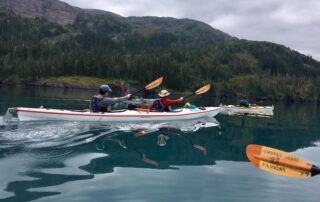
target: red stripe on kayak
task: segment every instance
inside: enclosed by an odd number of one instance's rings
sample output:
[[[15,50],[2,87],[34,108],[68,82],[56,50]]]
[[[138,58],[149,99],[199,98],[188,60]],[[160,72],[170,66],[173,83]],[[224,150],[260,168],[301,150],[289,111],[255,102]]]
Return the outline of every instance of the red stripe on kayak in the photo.
[[[112,115],[111,113],[109,114],[85,114],[69,113],[51,112],[36,111],[30,110],[25,110],[17,109],[17,112],[26,112],[44,114],[52,114],[56,115],[79,116],[88,116],[107,117],[138,117],[143,118],[154,117],[173,116],[185,116],[197,114],[206,113],[218,110],[219,108],[215,109],[212,109],[214,110],[195,112],[193,113],[183,114],[174,114],[156,115],[151,115],[147,113],[144,116],[143,114],[139,115]]]

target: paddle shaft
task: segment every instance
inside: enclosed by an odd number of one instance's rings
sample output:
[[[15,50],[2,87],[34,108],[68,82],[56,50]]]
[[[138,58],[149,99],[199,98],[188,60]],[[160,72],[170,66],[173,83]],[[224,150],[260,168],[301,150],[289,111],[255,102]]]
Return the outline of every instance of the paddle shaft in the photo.
[[[212,85],[208,84],[204,86],[198,89],[198,90],[191,94],[184,97],[184,99],[188,98],[194,95],[199,95],[204,93],[208,91],[209,89],[210,91],[211,86]]]
[[[145,88],[145,87],[131,94],[132,95],[134,95],[146,89]]]
[[[313,164],[311,170],[312,176],[314,176],[320,174],[320,168],[314,165]]]
[[[295,164],[283,158],[278,158],[278,159],[273,157],[262,155],[254,155],[254,157],[260,160],[275,164],[280,165],[287,167],[292,167],[290,168],[297,169],[307,171],[311,171],[312,167],[311,169],[310,166],[301,164]]]
[[[185,99],[191,97],[197,94],[195,93],[188,95],[183,98]]]

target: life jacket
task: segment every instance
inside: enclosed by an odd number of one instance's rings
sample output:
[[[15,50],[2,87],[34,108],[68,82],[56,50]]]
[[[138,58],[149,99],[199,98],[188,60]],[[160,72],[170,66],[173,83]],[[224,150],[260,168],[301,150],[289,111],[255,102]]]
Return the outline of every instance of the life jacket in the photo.
[[[108,110],[108,108],[103,108],[99,107],[99,102],[101,101],[101,97],[97,96],[99,95],[94,95],[93,97],[92,95],[91,102],[91,111],[94,112],[107,112]]]
[[[170,106],[168,107],[164,107],[164,106],[161,99],[157,99],[154,101],[155,105],[155,110],[162,112],[169,112],[171,111],[171,107]]]
[[[155,102],[155,108],[157,111],[164,112],[165,110],[164,106],[161,100],[162,99],[157,99],[153,102]]]
[[[91,104],[91,108],[92,112],[100,112],[99,106],[100,98],[96,95],[94,96],[92,96]]]
[[[245,100],[240,100],[240,101],[239,105],[242,106],[246,107],[250,107],[250,104],[248,100],[244,99]]]

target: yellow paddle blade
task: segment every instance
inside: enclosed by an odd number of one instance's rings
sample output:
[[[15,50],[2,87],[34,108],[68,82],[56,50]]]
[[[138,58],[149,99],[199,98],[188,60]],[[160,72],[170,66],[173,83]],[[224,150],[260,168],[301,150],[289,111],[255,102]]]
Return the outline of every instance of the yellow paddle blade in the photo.
[[[204,86],[199,89],[194,93],[198,95],[199,95],[204,93],[210,90],[211,86],[211,84],[208,84]]]
[[[257,167],[268,172],[276,174],[290,177],[301,178],[308,178],[312,176],[311,170],[312,168],[312,164],[292,154],[279,150],[272,148],[259,145],[248,145],[246,151],[247,156],[250,161]]]
[[[157,87],[157,86],[161,85],[163,81],[163,77],[161,77],[157,79],[145,86],[146,91],[147,90],[150,90]]]

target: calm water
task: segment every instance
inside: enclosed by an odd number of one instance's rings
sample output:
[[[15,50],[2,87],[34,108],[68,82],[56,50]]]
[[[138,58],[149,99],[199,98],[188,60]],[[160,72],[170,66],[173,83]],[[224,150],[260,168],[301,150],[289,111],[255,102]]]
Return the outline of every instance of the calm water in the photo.
[[[320,106],[309,104],[299,104],[285,105],[281,103],[275,103],[275,113],[273,117],[228,116],[220,115],[208,120],[212,127],[197,129],[192,121],[165,123],[122,124],[65,122],[33,122],[19,123],[16,119],[9,125],[4,124],[0,118],[0,201],[167,201],[286,201],[320,201],[320,175],[307,180],[296,179],[273,175],[255,168],[246,158],[245,149],[248,144],[260,144],[291,152],[320,166]],[[7,108],[15,106],[36,107],[42,106],[51,108],[80,109],[86,108],[88,104],[87,99],[95,92],[77,91],[66,91],[54,89],[16,88],[8,88],[0,87],[0,113],[2,117]],[[201,100],[201,105],[218,105],[219,101],[206,97]],[[142,128],[147,128],[151,133],[141,137],[133,136]],[[192,101],[200,105],[200,100],[196,99]],[[161,139],[162,147],[158,144]],[[169,123],[170,129],[166,130]]]

